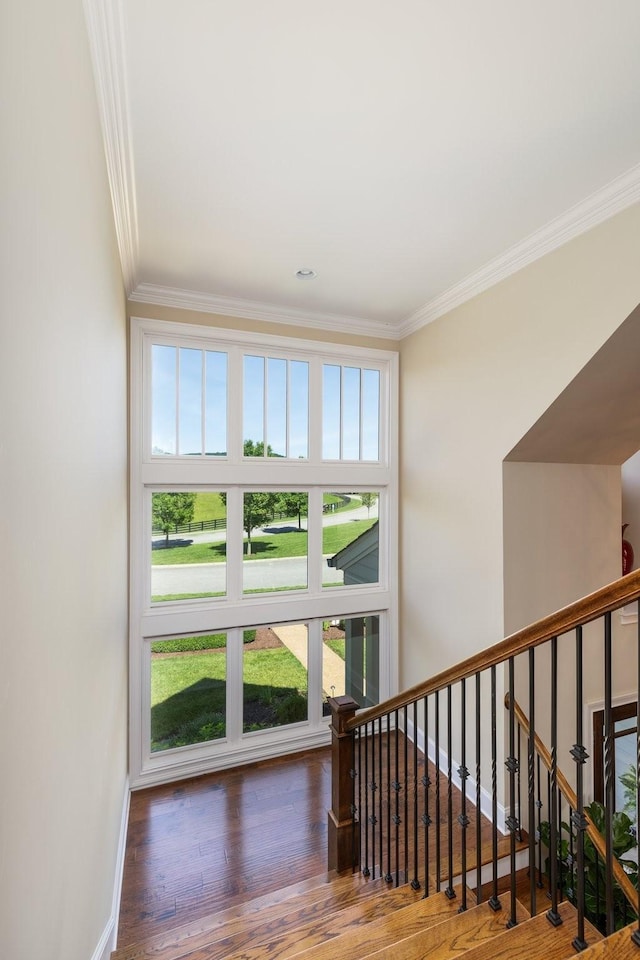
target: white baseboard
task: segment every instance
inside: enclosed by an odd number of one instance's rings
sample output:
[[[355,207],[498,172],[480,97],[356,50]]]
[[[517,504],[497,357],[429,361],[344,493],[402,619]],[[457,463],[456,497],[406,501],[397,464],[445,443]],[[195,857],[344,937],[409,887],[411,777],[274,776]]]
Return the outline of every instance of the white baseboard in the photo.
[[[119,837],[115,871],[113,896],[110,916],[90,960],[109,960],[112,951],[116,949],[117,939],[117,926],[120,906],[125,854],[131,790],[128,777],[125,782]]]
[[[480,806],[481,812],[488,820],[492,820],[493,801],[491,793],[481,785],[480,794],[481,801]],[[497,828],[503,835],[507,835],[506,821],[509,814],[506,807],[498,801],[497,808]],[[466,781],[465,792],[468,800],[475,805],[476,801],[476,782],[470,775]],[[449,760],[445,751],[440,747],[437,768],[448,776]],[[457,772],[460,764],[453,756],[451,760],[452,774],[452,782],[458,789],[462,789],[462,782]],[[428,757],[436,765],[436,752],[435,743],[430,736],[428,743]],[[417,741],[418,747],[424,754],[425,750],[424,733],[423,728],[418,727],[417,734]],[[407,735],[410,741],[414,742],[413,718],[408,717],[407,730]]]

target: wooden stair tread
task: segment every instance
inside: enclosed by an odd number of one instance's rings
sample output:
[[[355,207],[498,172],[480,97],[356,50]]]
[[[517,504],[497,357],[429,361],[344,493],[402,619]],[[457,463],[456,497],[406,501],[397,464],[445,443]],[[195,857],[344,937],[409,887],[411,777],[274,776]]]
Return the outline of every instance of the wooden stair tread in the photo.
[[[565,902],[558,905],[558,910],[563,922],[558,927],[554,927],[547,918],[546,913],[542,913],[511,929],[507,929],[493,941],[485,943],[470,950],[464,960],[530,960],[567,960],[575,955],[575,951],[572,942],[577,935],[577,912],[571,903]],[[585,937],[589,943],[601,939],[599,932],[589,924],[585,922]]]
[[[386,896],[390,889],[381,877],[374,880],[363,878],[361,874],[338,875],[324,875],[306,890],[299,888],[307,881],[214,913],[147,938],[143,941],[116,949],[111,955],[111,960],[175,960],[206,946],[211,947],[208,956],[214,957],[212,945],[241,931],[244,935],[243,943],[249,942],[257,929],[280,922],[283,928],[299,925],[311,916],[319,917],[330,914],[343,907],[371,897]]]
[[[363,945],[390,943],[410,932],[428,928],[457,915],[459,900],[450,900],[442,893],[423,899],[419,891],[414,892],[408,884],[367,902],[339,911],[319,924],[308,923],[282,938],[278,937],[233,955],[235,960],[274,960],[282,958],[307,957],[317,960],[327,957],[345,959],[362,956]],[[473,894],[468,893],[469,901],[475,905]],[[192,960],[206,960],[197,955]]]
[[[261,958],[289,957],[315,946],[331,940],[353,929],[381,921],[391,914],[395,916],[416,901],[422,902],[420,893],[412,891],[409,885],[388,890],[378,896],[370,896],[355,904],[338,910],[319,920],[311,919],[299,926],[262,941],[234,956],[243,960],[261,960]],[[196,956],[192,960],[201,960]]]
[[[448,943],[456,929],[460,937],[464,938],[463,930],[467,930],[468,942],[475,942],[472,931],[477,931],[479,926],[485,926],[486,936],[494,936],[496,931],[504,926],[504,920],[501,913],[496,913],[485,903],[477,907],[472,905],[463,913],[458,913],[460,906],[460,897],[450,900],[444,893],[437,893],[378,921],[374,921],[294,956],[299,960],[359,960],[364,957],[374,957],[379,960],[425,957],[425,943],[428,943],[429,959],[439,957],[438,945]],[[520,915],[524,918],[529,916],[522,905]],[[468,903],[473,904],[475,899],[471,896]]]
[[[640,948],[631,939],[631,935],[639,925],[635,922],[591,945],[585,950],[572,956],[571,960],[578,958],[584,958],[584,960],[640,960]]]

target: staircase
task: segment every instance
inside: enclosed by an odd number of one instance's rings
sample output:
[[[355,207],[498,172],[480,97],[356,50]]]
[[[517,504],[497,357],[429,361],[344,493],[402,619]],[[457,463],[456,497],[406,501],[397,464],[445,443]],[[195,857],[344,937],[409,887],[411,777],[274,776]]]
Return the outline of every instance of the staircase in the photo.
[[[476,906],[473,891],[467,893],[468,910],[459,913],[460,900],[439,892],[425,899],[409,885],[389,889],[384,880],[366,880],[360,875],[322,876],[307,884],[303,892],[295,885],[268,896],[214,914],[114,952],[111,960],[281,960],[359,960],[370,957],[376,960],[449,960],[463,956],[468,960],[563,960],[578,956],[587,960],[610,958],[616,960],[637,959],[640,952],[630,939],[631,926],[605,939],[587,922],[585,934],[590,947],[578,954],[573,944],[577,934],[577,911],[568,901],[558,905],[562,924],[553,927],[544,913],[532,918],[518,899],[516,926],[509,928],[504,910],[494,911],[487,901]]]
[[[640,960],[640,928],[626,920],[639,912],[636,882],[614,855],[613,677],[612,611],[640,598],[640,571],[537,623],[475,657],[383,704],[356,714],[356,704],[347,697],[332,698],[332,807],[329,813],[329,873],[250,900],[114,951],[111,960],[273,960],[290,957],[299,960],[448,960],[464,956],[465,960],[598,960]],[[604,829],[600,834],[585,802],[585,767],[582,628],[603,621],[605,732],[605,788]],[[497,669],[504,669],[508,717],[501,746],[495,733],[498,726]],[[575,643],[576,676],[559,676],[558,641]],[[559,731],[558,699],[561,682],[563,698],[571,698],[576,732]],[[503,794],[507,836],[498,840],[498,766],[508,771]],[[535,718],[540,718],[539,699],[550,702],[548,750],[536,731]],[[548,675],[542,699],[536,695],[534,657],[536,649]],[[573,785],[559,767],[559,755],[574,760]],[[539,822],[543,808],[549,824],[548,846],[543,849]],[[490,796],[491,818],[480,816],[482,791]],[[603,878],[594,896],[589,865]],[[526,712],[516,699],[518,685],[525,693]],[[518,873],[519,856],[524,855],[529,867]],[[489,749],[481,744],[483,731],[490,732]],[[625,903],[622,921],[616,905],[621,896]],[[638,711],[638,757],[640,753],[640,707]],[[640,630],[636,658],[640,671]],[[454,756],[459,789],[454,785]],[[436,768],[428,757],[440,758]]]

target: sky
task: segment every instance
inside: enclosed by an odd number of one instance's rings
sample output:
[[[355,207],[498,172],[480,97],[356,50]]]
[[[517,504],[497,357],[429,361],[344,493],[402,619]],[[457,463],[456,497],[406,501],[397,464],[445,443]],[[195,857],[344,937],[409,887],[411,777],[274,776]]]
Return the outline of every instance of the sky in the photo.
[[[204,453],[223,454],[227,451],[227,355],[223,352],[155,344],[152,348],[152,452],[176,455],[203,454],[202,424],[204,411]],[[308,457],[309,387],[309,364],[303,361],[247,355],[243,359],[243,438],[266,442],[275,454],[295,459]],[[380,373],[376,370],[322,363],[322,458],[329,460],[377,460],[379,456],[379,411]]]

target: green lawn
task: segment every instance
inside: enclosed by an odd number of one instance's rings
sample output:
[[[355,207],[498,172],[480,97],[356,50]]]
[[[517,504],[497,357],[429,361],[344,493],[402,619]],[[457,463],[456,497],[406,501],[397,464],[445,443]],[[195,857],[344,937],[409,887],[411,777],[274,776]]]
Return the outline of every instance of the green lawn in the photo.
[[[152,563],[156,565],[224,562],[226,558],[226,543],[222,542],[195,543],[188,546],[174,546],[169,538],[169,546],[152,550]],[[266,559],[305,556],[307,552],[307,532],[303,530],[253,538],[251,542],[252,553],[244,560]],[[376,520],[354,520],[338,525],[325,527],[323,531],[323,554],[335,554],[374,524]],[[245,552],[247,542],[245,538]]]
[[[226,658],[222,648],[218,651],[151,658],[151,750],[156,751],[225,737],[226,680]],[[285,647],[273,649],[245,651],[243,655],[244,671],[244,731],[274,727],[307,719],[307,674],[301,664]]]
[[[226,516],[226,508],[222,501],[219,493],[210,492],[196,494],[193,522],[199,522],[217,519],[224,519]]]
[[[334,639],[328,639],[323,642],[343,660],[345,660],[345,638],[336,638]]]

